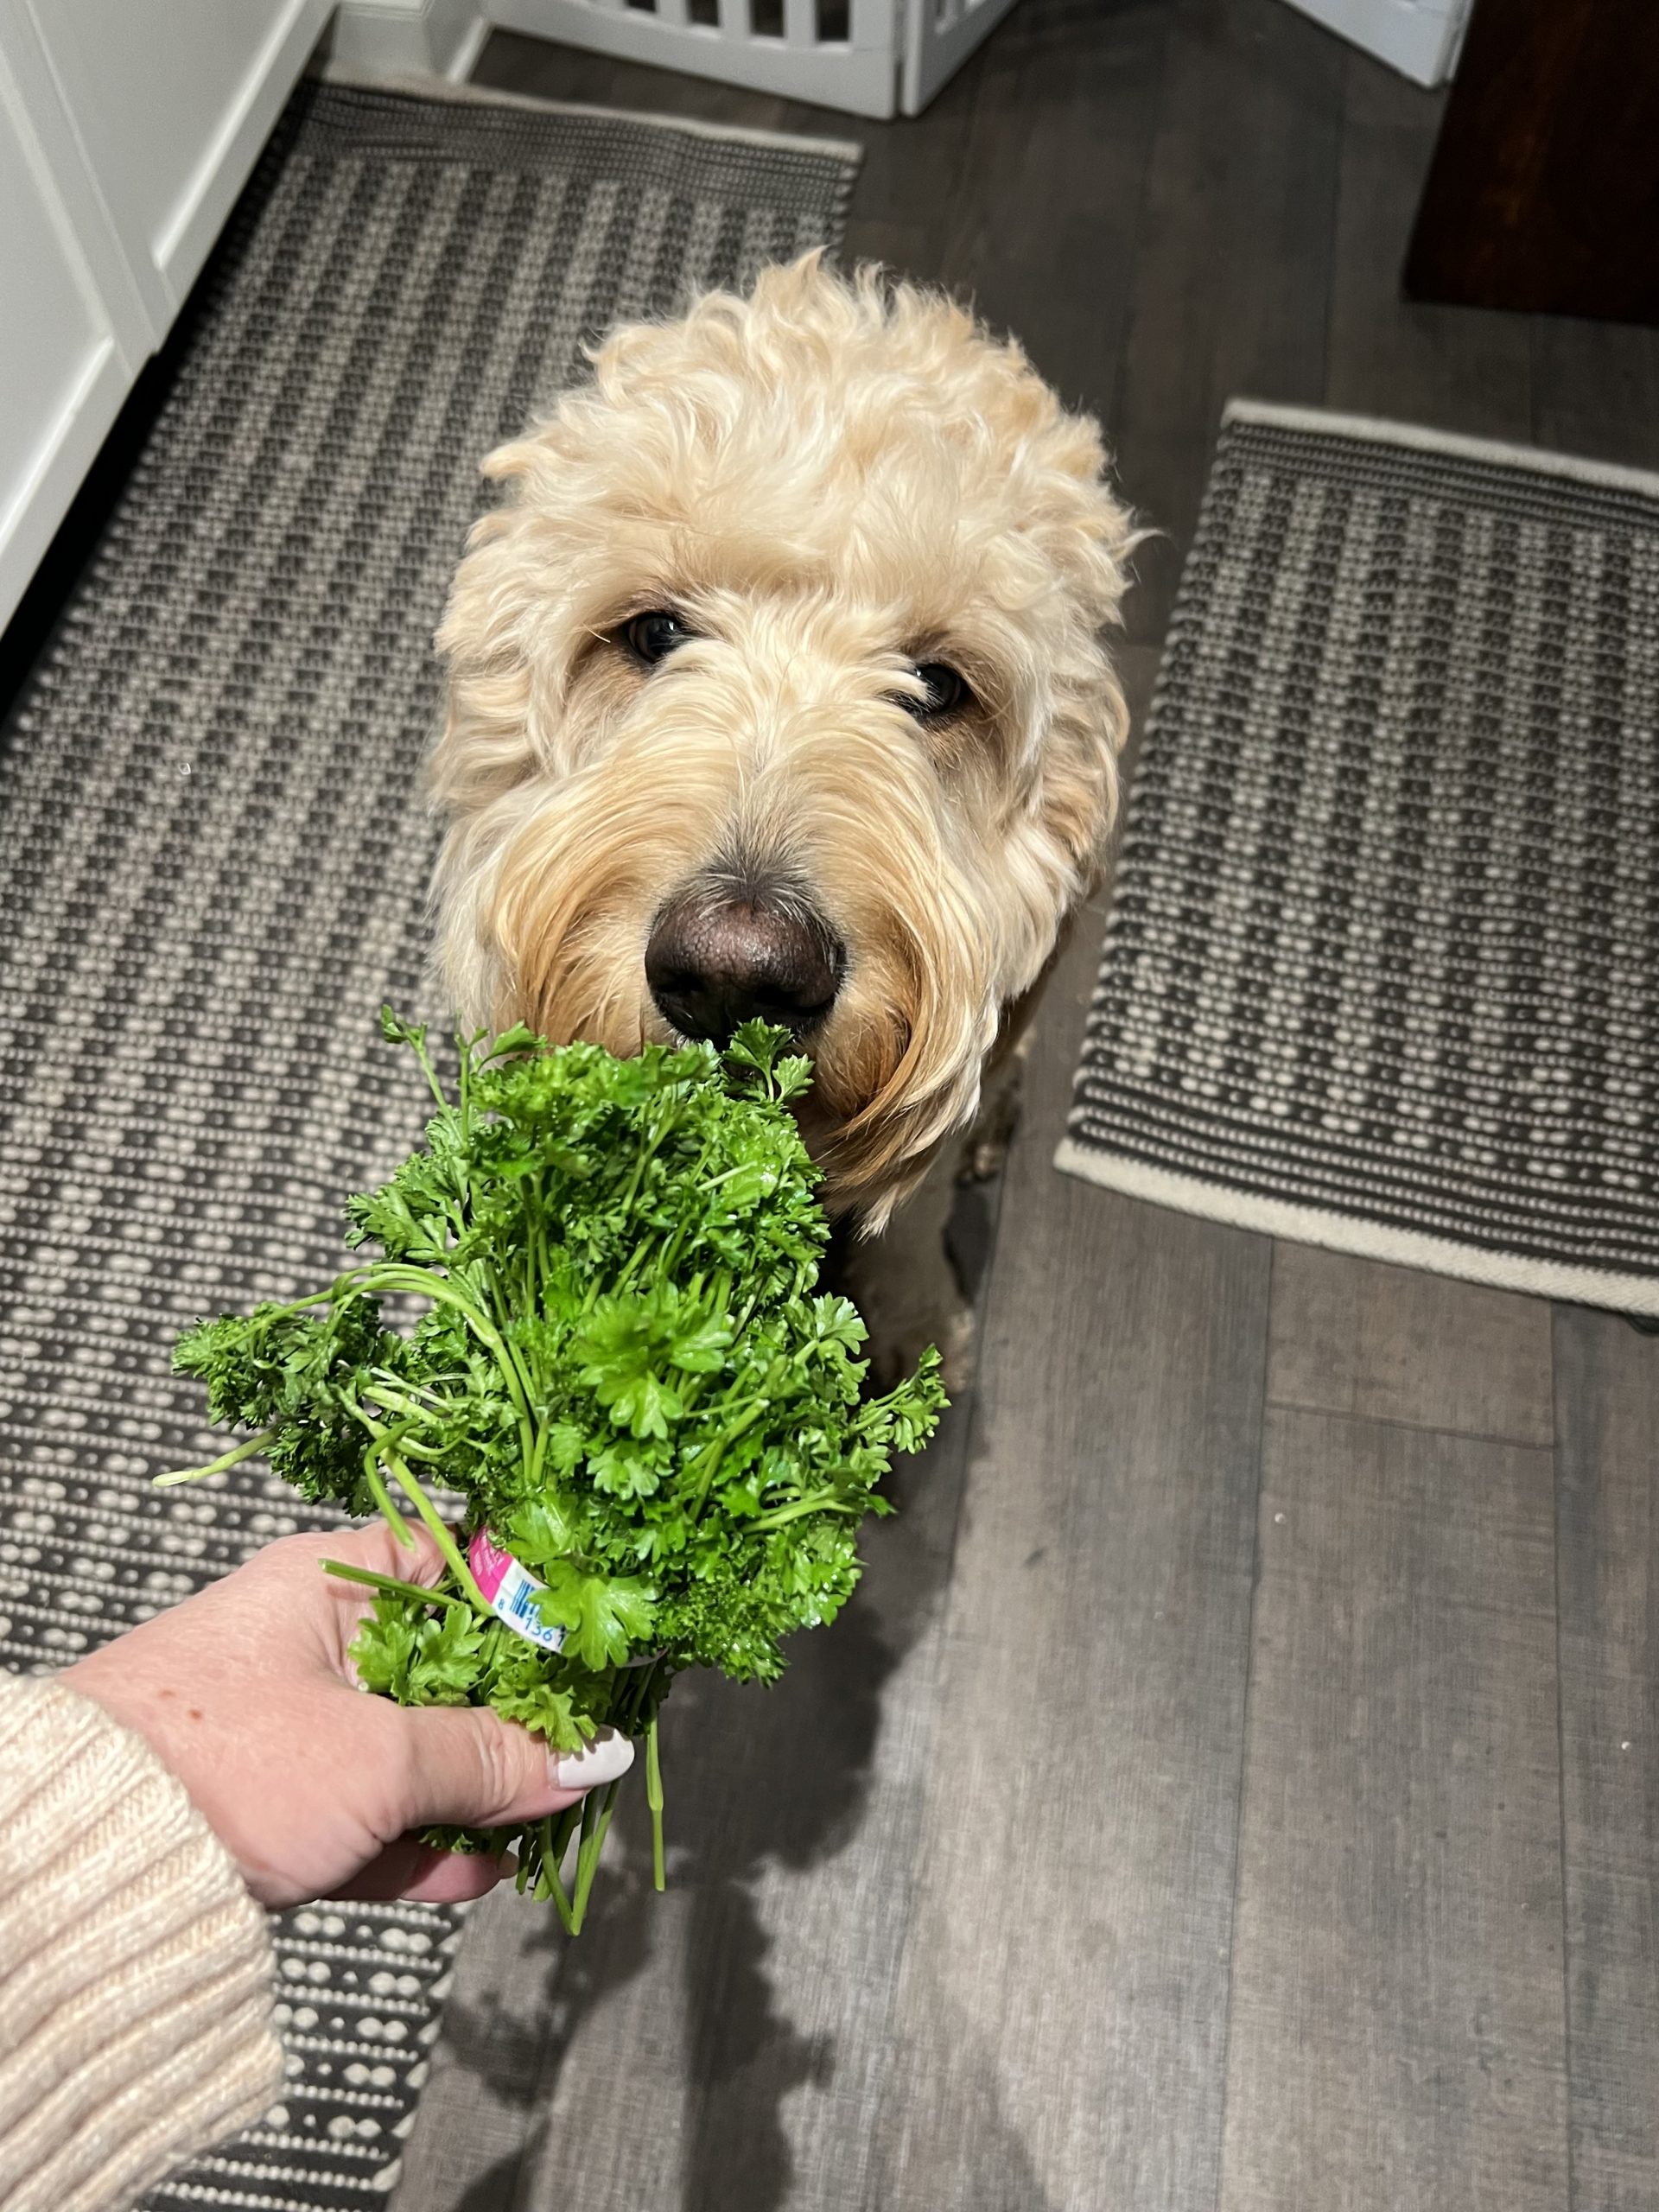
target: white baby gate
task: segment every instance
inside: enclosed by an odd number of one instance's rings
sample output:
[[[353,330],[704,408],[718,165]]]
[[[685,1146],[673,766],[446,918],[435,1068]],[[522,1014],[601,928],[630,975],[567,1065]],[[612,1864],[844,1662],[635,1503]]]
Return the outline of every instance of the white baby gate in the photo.
[[[1014,3],[1014,0],[488,0],[486,13],[494,24],[556,41],[870,117],[918,114]]]

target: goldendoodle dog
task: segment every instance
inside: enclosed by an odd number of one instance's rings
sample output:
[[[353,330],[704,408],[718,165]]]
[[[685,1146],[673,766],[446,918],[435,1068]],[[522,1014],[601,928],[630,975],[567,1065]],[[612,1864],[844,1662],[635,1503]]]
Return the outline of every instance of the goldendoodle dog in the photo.
[[[448,713],[432,769],[445,830],[437,887],[441,960],[456,1005],[480,1026],[524,1018],[555,1041],[587,1037],[625,1053],[652,1039],[725,1037],[754,1014],[796,1030],[817,1065],[803,1131],[823,1169],[830,1209],[875,1230],[980,1109],[987,1067],[1012,1040],[1070,915],[1096,880],[1112,822],[1127,709],[1105,642],[1125,587],[1131,522],[1107,486],[1096,424],[1064,409],[1014,345],[995,340],[950,301],[867,270],[846,281],[815,255],[762,274],[748,298],[709,295],[679,321],[620,328],[547,419],[485,461],[507,495],[474,529],[438,639],[448,668]]]

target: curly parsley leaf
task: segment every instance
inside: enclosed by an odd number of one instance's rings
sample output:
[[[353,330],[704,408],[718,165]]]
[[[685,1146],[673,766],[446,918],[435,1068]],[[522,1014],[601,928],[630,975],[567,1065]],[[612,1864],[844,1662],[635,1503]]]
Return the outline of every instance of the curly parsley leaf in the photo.
[[[433,1595],[379,1589],[353,1646],[363,1688],[410,1705],[485,1704],[569,1751],[605,1726],[645,1737],[654,1775],[656,1712],[676,1672],[706,1664],[738,1681],[777,1679],[789,1635],[832,1620],[856,1585],[861,1521],[891,1510],[879,1489],[894,1455],[924,1445],[944,1403],[936,1354],[885,1398],[865,1395],[864,1324],[851,1303],[816,1287],[829,1231],[792,1109],[812,1072],[784,1032],[746,1023],[723,1056],[706,1044],[619,1059],[590,1045],[550,1049],[525,1028],[461,1040],[458,1085],[444,1090],[423,1030],[385,1010],[384,1034],[416,1054],[435,1096],[424,1141],[381,1187],[347,1202],[346,1239],[359,1262],[307,1300],[202,1323],[180,1341],[176,1365],[204,1383],[213,1419],[248,1433],[213,1468],[262,1450],[283,1479],[353,1514],[421,1512],[452,1562]],[[452,1848],[518,1848],[522,1876],[579,1926],[598,1848],[584,1841],[571,1899],[559,1871],[576,1815],[507,1838],[440,1832]],[[489,1611],[461,1554],[485,1530],[531,1579],[531,1612],[559,1635],[555,1650]],[[452,1537],[429,1492],[457,1494],[464,1518]]]

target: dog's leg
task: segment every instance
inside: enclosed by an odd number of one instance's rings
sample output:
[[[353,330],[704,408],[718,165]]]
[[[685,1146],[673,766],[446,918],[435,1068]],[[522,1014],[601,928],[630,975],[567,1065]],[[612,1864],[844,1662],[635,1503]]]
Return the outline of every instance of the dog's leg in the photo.
[[[926,1346],[938,1346],[947,1389],[958,1393],[971,1378],[976,1326],[976,1309],[988,1255],[993,1203],[986,1188],[998,1175],[1018,1116],[1020,1053],[1006,1062],[974,1125],[961,1143],[943,1147],[918,1186],[882,1234],[867,1241],[849,1240],[840,1253],[837,1283],[858,1306],[868,1326],[872,1380],[885,1389],[910,1371]]]
[[[993,1181],[1001,1173],[1022,1112],[1025,1071],[1031,1045],[1031,1033],[1027,1028],[1007,1049],[995,1069],[988,1071],[980,1109],[959,1157],[956,1180],[961,1185]]]
[[[833,1274],[836,1287],[858,1306],[869,1330],[868,1353],[872,1382],[884,1390],[912,1370],[922,1351],[933,1344],[940,1350],[947,1389],[962,1389],[970,1372],[975,1319],[971,1304],[950,1251],[948,1231],[957,1191],[955,1151],[947,1150],[936,1159],[923,1181],[882,1235],[866,1240],[837,1240]]]
[[[996,1041],[988,1055],[982,1080],[980,1107],[960,1157],[957,1179],[964,1183],[988,1181],[1000,1173],[1022,1112],[1025,1071],[1031,1049],[1034,1016],[1052,974],[1070,939],[1071,923],[1070,917],[1062,925],[1051,955],[1033,985],[1003,1010]]]
[[[835,1279],[860,1307],[868,1326],[872,1380],[885,1389],[909,1371],[928,1344],[939,1346],[947,1388],[960,1391],[971,1377],[979,1294],[988,1243],[989,1213],[984,1186],[1000,1174],[1020,1117],[1033,1017],[1053,963],[1052,960],[1033,988],[1006,1010],[996,1046],[988,1058],[978,1113],[960,1143],[943,1147],[924,1179],[882,1236],[865,1242],[838,1240]]]

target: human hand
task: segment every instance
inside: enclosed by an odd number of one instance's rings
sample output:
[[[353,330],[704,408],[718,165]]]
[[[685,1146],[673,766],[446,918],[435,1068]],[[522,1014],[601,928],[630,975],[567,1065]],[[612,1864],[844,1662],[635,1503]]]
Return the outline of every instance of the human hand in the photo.
[[[406,1708],[357,1689],[347,1651],[372,1594],[321,1570],[329,1557],[412,1581],[436,1582],[442,1560],[426,1531],[411,1527],[416,1549],[402,1548],[387,1526],[355,1532],[298,1535],[274,1542],[234,1573],[73,1663],[60,1679],[144,1738],[175,1776],[237,1863],[255,1897],[274,1909],[324,1896],[455,1901],[484,1894],[504,1871],[497,1859],[432,1850],[410,1833],[435,1823],[487,1827],[518,1825],[561,1810],[627,1770],[633,1746],[607,1731],[579,1755],[558,1754],[540,1738],[480,1707]]]

